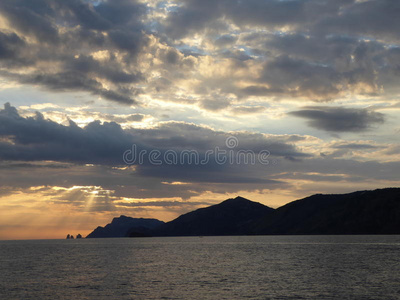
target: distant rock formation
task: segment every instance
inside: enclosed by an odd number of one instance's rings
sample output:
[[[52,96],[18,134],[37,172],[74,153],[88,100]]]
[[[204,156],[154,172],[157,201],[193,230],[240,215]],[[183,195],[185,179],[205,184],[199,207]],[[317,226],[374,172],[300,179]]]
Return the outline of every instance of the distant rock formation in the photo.
[[[86,238],[105,238],[118,237],[141,236],[148,236],[149,231],[165,223],[156,219],[137,218],[133,218],[121,215],[120,217],[114,218],[110,224],[108,224],[104,227],[98,226],[94,231],[89,234]]]
[[[66,239],[74,239],[74,236],[69,234],[67,234]],[[77,239],[82,238],[82,235],[80,234],[79,233],[76,237]]]

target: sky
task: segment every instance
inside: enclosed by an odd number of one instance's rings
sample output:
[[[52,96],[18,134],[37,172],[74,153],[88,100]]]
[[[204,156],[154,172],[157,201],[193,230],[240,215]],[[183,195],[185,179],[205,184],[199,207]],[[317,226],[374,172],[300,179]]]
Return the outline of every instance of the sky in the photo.
[[[400,17],[400,1],[384,0],[212,0],[159,1],[119,0],[1,0],[0,9],[0,239],[64,238],[67,233],[85,235],[98,226],[103,226],[119,215],[152,218],[168,221],[183,213],[239,195],[275,208],[297,199],[316,193],[342,193],[360,190],[400,186]]]

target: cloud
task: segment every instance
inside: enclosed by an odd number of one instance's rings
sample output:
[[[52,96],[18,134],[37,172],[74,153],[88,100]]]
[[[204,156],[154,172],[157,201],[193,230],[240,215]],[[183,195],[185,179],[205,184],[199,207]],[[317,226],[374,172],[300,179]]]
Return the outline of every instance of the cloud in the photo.
[[[232,108],[232,112],[235,114],[241,115],[254,114],[259,114],[264,112],[268,109],[266,107],[262,106],[237,106]]]
[[[102,1],[75,0],[71,1],[52,1],[4,0],[0,5],[0,16],[5,26],[0,32],[0,76],[23,84],[34,85],[53,91],[81,91],[124,105],[140,105],[152,98],[174,103],[181,98],[192,100],[191,104],[212,111],[229,111],[236,101],[244,101],[257,97],[265,103],[274,99],[289,99],[327,101],[343,97],[366,95],[374,96],[385,93],[398,94],[397,83],[400,74],[398,66],[398,32],[394,30],[397,20],[394,13],[399,5],[388,1],[322,1],[317,0],[301,1],[222,0],[218,1],[190,0],[182,1],[177,5],[157,5],[134,0]]]
[[[76,0],[64,2],[42,0],[33,2],[24,0],[12,1],[4,0],[0,5],[0,15],[8,26],[0,32],[0,66],[3,76],[24,84],[37,85],[51,90],[64,91],[86,91],[112,101],[124,104],[134,104],[139,90],[134,85],[145,80],[140,71],[135,65],[137,57],[146,45],[148,40],[143,31],[142,16],[146,13],[144,5],[133,1],[103,1],[94,6],[90,1]],[[30,65],[29,70],[22,67]]]
[[[385,119],[383,114],[365,109],[361,109],[338,107],[305,107],[305,109],[288,113],[291,115],[307,119],[308,125],[317,129],[336,132],[360,132],[368,130],[377,125],[384,123]]]
[[[232,0],[213,1],[187,0],[170,13],[166,21],[168,30],[177,38],[187,34],[204,30],[208,23],[224,18],[241,27],[261,26],[270,29],[288,28],[294,31],[310,31],[319,33],[334,32],[342,35],[357,34],[374,36],[379,35],[398,38],[398,33],[395,29],[399,21],[396,13],[400,5],[395,1],[388,0],[378,1],[362,1],[346,0],[332,1],[326,0],[322,1],[316,0],[304,1],[300,0],[284,1],[274,0],[270,1],[250,0],[246,1]],[[306,28],[310,30],[300,30]]]
[[[341,144],[336,144],[332,146],[333,148],[340,149],[360,150],[377,149],[382,148],[383,147],[366,143],[339,143]]]
[[[48,168],[53,169],[66,169],[71,166],[67,164],[46,163],[38,163],[40,164],[34,163],[20,163],[4,162],[0,164],[0,169],[10,170],[13,169],[28,169],[32,168],[33,169],[39,169],[43,168],[44,169]]]
[[[221,3],[217,1],[207,0],[203,1],[195,0],[184,1],[182,8],[171,12],[165,22],[165,30],[167,34],[173,38],[179,38],[184,36],[194,31],[195,32],[204,29],[205,25],[208,24],[217,19],[221,16],[220,13],[219,7],[221,7]]]
[[[341,80],[340,76],[332,67],[319,64],[314,64],[303,60],[295,59],[285,56],[280,56],[275,59],[265,64],[260,80],[276,88],[283,89],[286,94],[297,94],[301,96],[308,96],[311,98],[321,98],[331,97],[339,93],[339,85],[341,84]]]
[[[237,41],[238,38],[236,36],[232,35],[222,35],[215,40],[215,44],[220,47],[224,47],[229,46],[233,44]]]
[[[48,89],[54,91],[89,91],[106,99],[124,104],[133,104],[137,102],[132,99],[125,90],[115,91],[103,88],[101,83],[95,79],[86,76],[78,71],[66,71],[54,74],[44,74],[46,73],[28,75],[22,74],[23,75],[8,74],[3,72],[3,74],[9,75],[9,77],[14,78],[23,83],[45,86]]]
[[[25,46],[25,43],[17,34],[13,33],[6,33],[0,32],[0,59],[3,60],[13,59],[17,57],[18,57],[18,51],[19,51],[21,47]]]
[[[6,19],[13,28],[20,32],[33,37],[40,41],[47,43],[57,43],[59,39],[57,28],[48,18],[43,17],[43,15],[40,15],[39,11],[35,11],[35,9],[30,9],[36,5],[33,5],[30,7],[25,4],[28,4],[23,1],[17,2],[11,1],[2,1],[0,8],[1,13]],[[40,9],[43,4],[43,1],[39,1],[36,8]]]
[[[230,101],[227,99],[208,99],[210,100],[205,100],[201,101],[200,106],[200,107],[210,111],[218,111],[223,109],[229,106],[230,105]]]
[[[79,127],[71,120],[69,126],[64,126],[53,121],[44,119],[43,115],[37,113],[35,117],[30,117],[24,118],[19,115],[16,109],[7,103],[4,109],[0,111],[0,136],[10,137],[12,143],[2,141],[0,149],[1,158],[5,160],[28,161],[36,161],[47,160],[65,162],[83,163],[120,164],[123,151],[131,146],[131,138],[116,122],[105,122],[102,124],[98,121],[93,122],[82,128]]]
[[[72,121],[66,126],[45,118],[42,114],[38,113],[33,117],[21,117],[15,108],[6,102],[4,110],[0,110],[0,137],[4,138],[0,144],[0,158],[4,160],[32,162],[49,161],[79,164],[92,164],[108,166],[126,166],[123,160],[123,153],[134,145],[137,149],[134,163],[137,167],[136,173],[145,176],[177,179],[176,181],[190,180],[200,182],[218,182],[225,183],[232,182],[263,183],[276,184],[277,180],[271,181],[264,177],[258,178],[238,171],[245,168],[252,169],[252,164],[231,165],[227,163],[220,163],[211,157],[207,163],[200,164],[188,159],[180,160],[175,164],[169,164],[165,163],[161,166],[151,162],[149,155],[144,156],[144,160],[140,163],[138,157],[140,150],[148,154],[152,151],[157,151],[162,158],[169,151],[173,151],[178,155],[185,151],[195,151],[199,159],[204,161],[207,151],[216,151],[217,146],[222,151],[232,150],[226,145],[226,140],[234,134],[238,142],[235,146],[234,151],[252,151],[256,155],[266,150],[273,157],[297,160],[311,156],[299,151],[293,143],[293,137],[289,135],[280,136],[268,135],[245,132],[229,132],[217,131],[207,127],[181,122],[167,122],[151,128],[129,128],[123,129],[117,122],[106,122],[94,121],[81,128]],[[21,165],[25,168],[29,165]]]
[[[193,32],[198,32],[203,30],[209,25],[224,17],[232,21],[237,25],[245,27],[259,25],[270,26],[274,27],[289,24],[297,24],[306,21],[309,16],[318,8],[320,13],[324,10],[314,1],[277,1],[279,0],[267,1],[252,0],[244,2],[237,0],[208,1],[200,0],[189,0],[184,2],[178,9],[170,13],[166,21],[167,33],[174,38],[179,38]]]
[[[336,1],[313,1],[221,1],[210,3],[206,1],[191,0],[184,2],[170,13],[164,24],[172,33],[172,38],[181,39],[180,44],[196,31],[205,46],[208,42],[221,48],[218,55],[234,60],[259,59],[258,64],[264,66],[257,79],[251,77],[251,69],[255,69],[253,65],[242,65],[244,76],[240,79],[232,77],[233,84],[219,90],[228,93],[233,93],[239,98],[255,96],[269,98],[274,97],[308,99],[319,101],[326,101],[351,95],[377,95],[397,85],[386,78],[388,73],[395,77],[399,76],[393,54],[398,47],[397,33],[393,27],[397,5],[389,1],[354,1],[350,0]],[[204,89],[211,89],[210,82],[218,82],[216,78],[201,84]],[[209,25],[221,21],[226,27]],[[387,38],[381,41],[380,33],[384,33]],[[229,25],[239,29],[229,32]],[[357,22],[357,26],[348,25]]]
[[[352,34],[385,38],[399,40],[400,35],[396,28],[400,27],[400,22],[397,13],[400,8],[400,3],[396,1],[386,0],[377,1],[373,0],[371,1],[356,1],[353,3],[350,2],[340,13],[332,15],[327,18],[319,20],[316,24],[316,30],[320,30],[332,32],[337,32],[343,34]]]

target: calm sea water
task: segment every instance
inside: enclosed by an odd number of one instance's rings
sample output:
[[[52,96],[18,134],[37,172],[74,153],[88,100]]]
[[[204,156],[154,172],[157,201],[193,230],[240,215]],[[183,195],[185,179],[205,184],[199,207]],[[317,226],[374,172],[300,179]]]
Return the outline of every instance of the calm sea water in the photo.
[[[400,236],[257,236],[253,237],[202,237],[111,239],[54,240],[28,241],[0,241],[0,299],[210,299],[400,299]]]

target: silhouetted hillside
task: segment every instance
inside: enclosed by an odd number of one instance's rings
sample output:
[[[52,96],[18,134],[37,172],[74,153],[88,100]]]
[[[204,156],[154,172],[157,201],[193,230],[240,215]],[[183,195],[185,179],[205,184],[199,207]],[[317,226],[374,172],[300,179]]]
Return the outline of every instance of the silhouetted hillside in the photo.
[[[88,237],[114,237],[173,236],[239,235],[253,234],[257,235],[280,234],[400,234],[400,188],[389,188],[370,191],[362,191],[344,194],[323,195],[319,194],[289,203],[277,209],[273,209],[262,204],[238,197],[224,201],[219,204],[196,210],[180,216],[174,220],[166,223],[153,219],[136,219],[123,216],[113,219],[112,223],[104,227],[97,227]]]
[[[261,220],[256,222],[253,231],[254,234],[400,234],[400,188],[388,188],[371,191],[361,191],[348,194],[326,195],[319,194],[295,201],[276,209],[273,214],[265,217]]]
[[[218,235],[234,235],[247,234],[249,231],[249,226],[251,222],[273,212],[273,209],[256,202],[251,201],[241,197],[237,197],[233,199],[229,199],[219,204],[204,208],[199,209],[180,216],[176,219],[166,223],[153,231],[153,235],[166,236],[195,236]]]
[[[120,217],[114,218],[110,224],[108,224],[104,227],[99,226],[92,232],[86,238],[100,238],[117,237],[140,236],[147,236],[148,231],[160,225],[164,224],[164,222],[154,219],[134,218],[128,217],[121,215]]]

